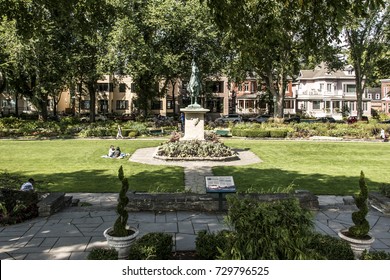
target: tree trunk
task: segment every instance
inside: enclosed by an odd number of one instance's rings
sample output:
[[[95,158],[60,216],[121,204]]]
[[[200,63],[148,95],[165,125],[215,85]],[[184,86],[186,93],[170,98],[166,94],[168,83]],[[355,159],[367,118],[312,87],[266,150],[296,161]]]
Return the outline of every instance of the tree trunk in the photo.
[[[361,70],[360,65],[356,64],[354,65],[355,71],[355,79],[356,87],[357,107],[357,119],[360,120],[362,119],[363,113],[363,96],[364,86],[362,85],[362,81]]]
[[[172,99],[173,113],[173,117],[177,116],[176,115],[176,111],[175,96],[175,87],[176,81],[171,80],[172,88]]]
[[[96,81],[88,81],[87,84],[87,86],[90,98],[90,120],[91,122],[95,122],[95,114],[96,96],[96,91],[95,84],[96,86]]]

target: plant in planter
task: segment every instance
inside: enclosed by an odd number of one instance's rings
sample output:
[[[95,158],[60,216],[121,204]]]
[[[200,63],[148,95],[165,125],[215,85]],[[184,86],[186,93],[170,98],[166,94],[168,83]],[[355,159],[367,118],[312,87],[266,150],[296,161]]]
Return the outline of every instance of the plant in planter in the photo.
[[[118,252],[118,259],[125,259],[129,256],[130,247],[132,243],[138,235],[139,231],[137,228],[128,226],[127,223],[128,217],[128,213],[125,208],[129,200],[127,196],[127,192],[129,188],[128,178],[124,178],[123,169],[121,165],[118,172],[118,177],[122,184],[118,199],[118,203],[116,211],[118,213],[118,217],[115,222],[113,227],[108,228],[104,232],[104,236],[106,237],[109,247],[115,248]]]
[[[348,229],[339,231],[339,237],[349,242],[350,245],[354,253],[356,259],[359,259],[363,251],[370,249],[371,245],[376,239],[369,234],[370,227],[369,223],[366,218],[368,211],[368,188],[365,181],[365,177],[363,171],[361,171],[359,183],[360,191],[358,195],[354,196],[355,204],[359,210],[352,213],[352,221],[355,224]]]

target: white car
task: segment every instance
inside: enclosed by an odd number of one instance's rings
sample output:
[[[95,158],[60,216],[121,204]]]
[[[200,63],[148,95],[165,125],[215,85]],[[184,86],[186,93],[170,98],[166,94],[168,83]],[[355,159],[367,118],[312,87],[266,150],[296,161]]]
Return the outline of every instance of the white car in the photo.
[[[107,121],[107,117],[103,115],[96,114],[95,117],[95,121]],[[80,121],[85,122],[89,122],[90,120],[90,115],[88,114],[89,115],[85,115],[80,118]]]

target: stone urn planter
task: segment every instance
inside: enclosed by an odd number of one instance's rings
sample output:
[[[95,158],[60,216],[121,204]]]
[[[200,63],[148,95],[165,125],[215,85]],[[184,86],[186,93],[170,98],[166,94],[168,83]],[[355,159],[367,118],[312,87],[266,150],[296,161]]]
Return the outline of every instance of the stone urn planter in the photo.
[[[348,236],[348,230],[346,229],[338,232],[338,236],[349,243],[352,250],[356,259],[360,259],[360,258],[362,254],[365,250],[369,251],[373,242],[376,241],[374,240],[376,239],[369,234],[368,233],[366,239],[359,239],[351,237]]]
[[[347,229],[341,230],[338,234],[340,238],[346,241],[350,244],[351,248],[354,253],[356,259],[360,259],[362,254],[365,250],[369,251],[372,243],[376,240],[369,233],[370,227],[369,223],[366,218],[368,211],[368,188],[365,181],[365,177],[363,171],[361,171],[359,182],[360,191],[358,195],[354,196],[354,200],[358,210],[352,213],[352,220],[354,224]]]
[[[136,238],[139,232],[138,228],[127,226],[128,217],[128,213],[126,209],[126,205],[128,204],[129,200],[127,196],[127,192],[129,188],[129,184],[128,179],[124,177],[123,171],[123,167],[121,165],[118,171],[118,177],[122,184],[118,199],[118,204],[116,210],[118,216],[113,226],[105,230],[103,234],[107,240],[108,246],[115,249],[118,253],[118,259],[126,259],[129,255],[131,244]]]
[[[134,227],[127,226],[128,233],[129,235],[128,236],[120,237],[112,236],[113,228],[111,227],[105,230],[103,234],[105,237],[107,241],[109,247],[114,248],[118,253],[118,259],[125,259],[128,257],[130,250],[131,245],[135,240],[139,233],[138,229]]]

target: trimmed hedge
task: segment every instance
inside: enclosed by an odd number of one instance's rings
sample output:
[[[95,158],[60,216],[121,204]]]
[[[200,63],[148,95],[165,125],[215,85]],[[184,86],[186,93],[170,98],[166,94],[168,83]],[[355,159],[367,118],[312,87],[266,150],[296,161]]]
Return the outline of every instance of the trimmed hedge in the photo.
[[[287,137],[288,133],[288,130],[282,129],[254,129],[256,128],[251,129],[233,128],[232,131],[232,135],[241,137],[260,138],[270,138],[268,137],[275,138],[283,138]]]

